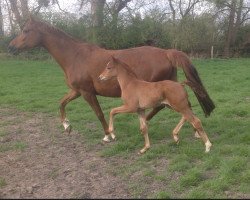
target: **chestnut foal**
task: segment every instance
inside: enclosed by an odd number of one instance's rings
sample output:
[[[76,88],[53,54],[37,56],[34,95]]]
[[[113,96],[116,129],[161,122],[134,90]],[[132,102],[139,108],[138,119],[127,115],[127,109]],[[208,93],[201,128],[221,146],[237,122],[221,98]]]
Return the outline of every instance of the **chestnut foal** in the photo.
[[[178,135],[181,128],[186,121],[190,122],[197,131],[201,138],[205,144],[205,152],[209,152],[212,145],[208,138],[208,137],[203,128],[200,120],[194,115],[192,111],[188,100],[188,96],[185,90],[183,85],[177,82],[172,81],[168,80],[156,82],[148,82],[141,80],[139,80],[135,74],[126,63],[123,62],[116,58],[112,57],[111,61],[107,65],[105,69],[99,77],[99,79],[103,81],[108,80],[114,77],[117,77],[122,93],[121,97],[124,103],[122,106],[112,109],[110,113],[109,130],[112,138],[115,139],[114,129],[113,124],[113,118],[115,114],[122,113],[138,113],[140,122],[140,130],[144,137],[145,141],[145,145],[140,151],[141,154],[145,152],[150,148],[150,144],[148,134],[148,128],[146,120],[145,109],[154,108],[160,105],[168,105],[174,110],[182,114],[182,118],[173,131],[173,138],[177,144],[179,140]],[[104,136],[108,138],[108,135]]]

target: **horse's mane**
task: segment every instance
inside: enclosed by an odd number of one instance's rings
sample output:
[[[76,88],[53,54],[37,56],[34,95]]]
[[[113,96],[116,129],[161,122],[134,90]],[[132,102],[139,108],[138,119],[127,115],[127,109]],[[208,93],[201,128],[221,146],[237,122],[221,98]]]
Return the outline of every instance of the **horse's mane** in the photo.
[[[138,78],[136,74],[134,72],[129,65],[119,59],[115,58],[114,59],[116,63],[117,61],[118,65],[119,63],[121,67],[122,65],[122,68],[126,70],[127,73],[128,71],[129,75],[131,75],[133,77]]]
[[[58,28],[51,25],[45,22],[36,20],[33,20],[33,21],[35,24],[37,28],[38,29],[43,32],[53,33],[57,35],[59,37],[65,37],[65,36],[70,38],[71,39],[76,42],[82,42],[80,43],[84,42],[78,39],[74,38],[68,34]]]

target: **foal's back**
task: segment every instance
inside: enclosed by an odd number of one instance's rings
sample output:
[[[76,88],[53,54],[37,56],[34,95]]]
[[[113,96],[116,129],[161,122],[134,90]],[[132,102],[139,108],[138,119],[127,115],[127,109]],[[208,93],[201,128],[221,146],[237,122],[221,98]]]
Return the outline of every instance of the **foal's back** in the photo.
[[[177,82],[167,80],[155,82],[148,82],[141,80],[135,79],[130,83],[130,86],[126,89],[131,91],[130,97],[131,101],[132,99],[137,100],[140,108],[151,108],[157,106],[161,104],[165,104],[169,105],[174,109],[177,111],[184,108],[188,106],[188,96],[186,91],[185,90],[183,85]]]

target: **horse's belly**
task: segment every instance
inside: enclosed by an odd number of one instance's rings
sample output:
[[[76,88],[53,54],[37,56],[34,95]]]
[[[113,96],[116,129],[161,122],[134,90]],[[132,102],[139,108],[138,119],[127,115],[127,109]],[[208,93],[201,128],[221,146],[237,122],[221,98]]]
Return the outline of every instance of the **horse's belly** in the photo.
[[[119,85],[117,81],[118,80],[108,80],[106,81],[102,81],[94,83],[94,86],[97,94],[102,96],[111,97],[120,97],[121,95],[121,90]]]

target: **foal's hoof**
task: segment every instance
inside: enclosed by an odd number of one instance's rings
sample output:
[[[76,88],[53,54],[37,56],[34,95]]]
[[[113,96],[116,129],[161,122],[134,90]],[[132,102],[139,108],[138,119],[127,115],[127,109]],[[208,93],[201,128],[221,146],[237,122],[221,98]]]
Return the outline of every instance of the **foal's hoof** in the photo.
[[[212,144],[210,142],[206,142],[205,145],[206,146],[205,153],[211,152],[210,151]]]
[[[179,138],[176,136],[173,137],[173,138],[176,144],[178,145],[179,143]]]
[[[112,141],[116,141],[116,137],[114,133],[112,131],[110,134]]]
[[[102,139],[103,143],[110,143],[112,141],[116,141],[116,135],[115,137],[114,133],[109,133],[111,134],[105,135],[106,136]],[[111,139],[110,140],[110,138],[111,138]]]
[[[139,155],[141,155],[145,153],[150,147],[145,147],[139,151],[138,154]]]

